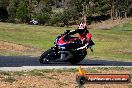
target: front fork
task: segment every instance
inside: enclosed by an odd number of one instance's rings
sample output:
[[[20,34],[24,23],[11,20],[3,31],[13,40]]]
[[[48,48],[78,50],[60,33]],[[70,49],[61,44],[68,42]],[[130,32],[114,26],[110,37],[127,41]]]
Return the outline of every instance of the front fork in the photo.
[[[67,57],[66,56],[66,55],[64,51],[59,52],[61,53],[61,57],[60,58],[61,60]]]
[[[58,47],[54,46],[56,47],[51,47],[51,48],[55,53],[56,55],[60,54],[60,58],[58,59],[62,60],[66,60],[72,57],[73,55],[69,52],[71,51],[59,50]]]

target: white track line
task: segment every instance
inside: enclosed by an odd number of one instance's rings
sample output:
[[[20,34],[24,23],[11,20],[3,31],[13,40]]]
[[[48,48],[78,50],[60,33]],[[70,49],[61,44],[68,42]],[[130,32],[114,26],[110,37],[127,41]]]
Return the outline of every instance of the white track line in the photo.
[[[39,70],[50,69],[76,69],[80,67],[78,66],[24,66],[20,67],[0,67],[0,71],[19,71],[30,70],[28,71],[32,70],[36,70],[35,69]],[[132,66],[81,66],[81,68],[87,68],[85,69],[90,68],[110,68],[119,67],[128,68],[132,68]]]

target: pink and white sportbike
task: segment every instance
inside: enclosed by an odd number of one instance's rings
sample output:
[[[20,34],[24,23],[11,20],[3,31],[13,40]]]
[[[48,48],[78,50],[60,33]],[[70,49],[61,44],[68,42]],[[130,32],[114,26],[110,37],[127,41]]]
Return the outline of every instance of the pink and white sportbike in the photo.
[[[83,41],[81,38],[77,37],[76,37],[73,35],[77,33],[81,34],[85,31],[84,30],[78,29],[76,30],[66,30],[66,32],[65,32],[59,36],[58,36],[54,42],[54,47],[52,47],[46,51],[41,55],[39,60],[40,62],[40,63],[44,64],[54,62],[68,62],[72,64],[76,64],[80,62],[84,59],[87,54],[87,50],[88,48],[92,50],[90,51],[94,51],[90,48],[95,44],[92,40],[89,40],[89,42],[86,42],[84,37]]]

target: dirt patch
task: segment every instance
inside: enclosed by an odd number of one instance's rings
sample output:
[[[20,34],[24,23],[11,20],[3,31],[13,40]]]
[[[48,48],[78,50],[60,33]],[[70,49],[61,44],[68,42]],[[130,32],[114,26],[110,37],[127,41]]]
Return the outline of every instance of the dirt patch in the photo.
[[[13,83],[2,81],[5,77],[4,75],[0,75],[0,88],[77,88],[75,87],[79,85],[76,82],[76,75],[79,73],[75,72],[77,73],[71,72],[65,72],[59,73],[55,72],[51,72],[49,73],[44,73],[43,76],[33,76],[24,74],[23,76],[14,75],[13,77],[14,77],[16,81],[13,82]],[[85,83],[84,88],[115,88],[113,87],[118,88],[131,88],[132,84],[132,83],[127,83],[129,84],[86,84]],[[120,70],[122,71],[116,70],[98,70],[99,73],[108,74],[132,74],[132,70]]]
[[[114,51],[119,54],[132,54],[132,50],[126,49],[121,50],[121,49],[117,51]]]
[[[129,20],[132,20],[132,18],[123,18],[125,19],[117,20],[110,20],[102,21],[98,23],[91,23],[93,24],[89,25],[89,28],[94,29],[104,29],[108,30],[114,27],[115,26],[119,25],[122,26],[121,24],[123,24],[131,21]]]
[[[39,50],[31,47],[25,46],[19,44],[15,44],[10,42],[2,41],[0,41],[0,51],[6,52],[10,52],[21,53],[28,53],[26,54],[31,53],[38,52]]]

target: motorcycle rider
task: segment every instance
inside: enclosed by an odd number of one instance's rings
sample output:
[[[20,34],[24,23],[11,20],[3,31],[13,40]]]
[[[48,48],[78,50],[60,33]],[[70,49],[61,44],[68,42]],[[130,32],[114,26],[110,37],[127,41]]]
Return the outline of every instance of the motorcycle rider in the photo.
[[[68,40],[66,38],[68,37],[66,36],[77,34],[78,32],[79,36],[79,38],[82,42],[82,43],[85,47],[85,44],[89,43],[88,44],[87,48],[89,48],[92,50],[90,51],[94,51],[90,48],[94,45],[96,44],[92,41],[91,37],[92,39],[92,36],[87,29],[87,27],[85,23],[80,23],[80,26],[79,24],[78,29],[70,31],[71,30],[66,30],[64,34],[65,34],[65,39],[63,40]],[[70,43],[69,40],[68,42]],[[76,40],[75,39],[75,41],[76,41]]]
[[[92,41],[91,37],[92,39],[92,36],[87,29],[86,23],[80,23],[78,27],[79,33],[79,37],[82,41],[84,43],[89,43],[87,47],[88,48],[90,48],[91,50],[92,52],[93,50],[92,51],[91,47],[96,44]]]

